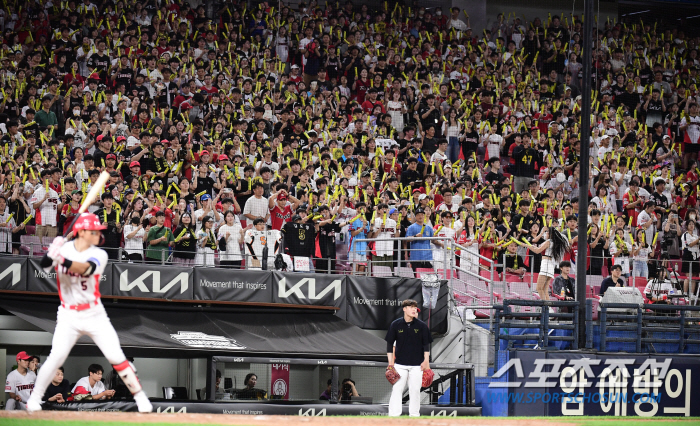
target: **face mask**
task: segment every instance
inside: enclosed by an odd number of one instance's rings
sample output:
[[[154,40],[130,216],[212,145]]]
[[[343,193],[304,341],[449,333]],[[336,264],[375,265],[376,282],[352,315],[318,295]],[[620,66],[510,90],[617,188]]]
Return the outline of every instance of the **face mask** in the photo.
[[[559,183],[561,183],[565,181],[566,180],[565,175],[564,173],[557,173],[556,178]]]
[[[73,110],[73,114],[76,116],[79,116],[81,111],[79,110]]]
[[[696,219],[696,215],[694,214],[690,214],[689,217],[690,220],[694,220]]]
[[[437,12],[436,10],[436,16],[440,16],[442,15],[442,11],[438,10]]]

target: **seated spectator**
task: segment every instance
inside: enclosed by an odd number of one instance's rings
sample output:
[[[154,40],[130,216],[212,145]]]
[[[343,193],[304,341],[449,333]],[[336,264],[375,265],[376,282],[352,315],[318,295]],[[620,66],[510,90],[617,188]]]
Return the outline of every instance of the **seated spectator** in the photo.
[[[49,402],[64,403],[68,398],[71,390],[69,381],[64,378],[64,367],[59,367],[45,393],[43,400]]]
[[[622,265],[613,265],[611,268],[611,275],[607,278],[602,281],[599,294],[603,296],[609,287],[624,287],[625,284],[621,277],[622,273]]]
[[[253,373],[250,373],[245,376],[244,383],[245,388],[237,392],[237,399],[241,399],[260,400],[267,399],[267,393],[265,390],[259,389],[255,387],[257,383],[257,375]]]
[[[332,379],[328,379],[327,383],[327,387],[324,391],[319,397],[320,400],[326,400],[330,401],[332,398],[332,385],[333,381]]]
[[[7,377],[5,391],[8,395],[5,410],[22,410],[26,409],[26,404],[36,380],[36,374],[28,369],[31,358],[33,358],[24,351],[20,351],[16,356],[17,368],[9,373]]]
[[[575,279],[569,275],[571,268],[571,263],[568,261],[562,261],[559,266],[560,270],[560,274],[554,281],[552,287],[553,294],[564,300],[575,300]]]
[[[214,399],[221,399],[223,396],[225,391],[221,385],[222,375],[221,371],[217,369],[216,371],[215,394]],[[205,400],[207,399],[207,388],[206,387],[199,389],[200,395],[200,399]]]
[[[83,398],[88,395],[94,400],[111,399],[115,392],[114,390],[106,390],[104,385],[101,380],[104,370],[100,364],[91,364],[88,368],[88,376],[81,378],[75,385],[71,391],[74,395],[75,400],[85,399]]]

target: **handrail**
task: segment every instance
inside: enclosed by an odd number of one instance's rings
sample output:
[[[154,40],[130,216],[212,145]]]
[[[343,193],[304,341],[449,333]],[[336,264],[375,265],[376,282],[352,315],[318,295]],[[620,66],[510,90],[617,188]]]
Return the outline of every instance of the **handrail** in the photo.
[[[498,352],[501,340],[507,340],[510,349],[515,341],[537,340],[539,349],[547,349],[550,341],[570,341],[573,349],[578,349],[578,326],[579,316],[576,301],[539,300],[505,299],[503,305],[495,305],[494,338],[495,351]],[[536,326],[539,330],[538,334],[510,335],[500,335],[501,328],[528,328],[528,326]],[[539,308],[539,311],[531,312],[513,312],[510,306],[526,306]],[[573,330],[571,336],[550,336],[549,332],[553,329]],[[550,308],[573,308],[572,313],[550,312]],[[523,324],[522,318],[539,318],[539,324]],[[560,321],[556,323],[550,323],[550,317]],[[562,322],[570,319],[570,323]]]
[[[700,344],[700,339],[685,338],[686,333],[691,332],[700,333],[700,326],[685,323],[697,323],[698,317],[686,317],[687,312],[700,312],[700,306],[684,305],[649,304],[613,303],[600,303],[600,351],[606,351],[608,342],[620,342],[635,343],[635,353],[642,353],[642,344],[648,344],[653,349],[653,343],[679,343],[679,353],[683,353],[687,344]],[[652,332],[678,332],[678,338],[668,339],[648,337]],[[635,337],[607,337],[608,330],[619,331],[628,331],[635,332]],[[609,308],[626,309],[634,313],[608,313]],[[649,320],[658,325],[663,324],[663,327],[651,326]],[[660,312],[668,312],[668,315],[656,315]],[[615,320],[615,322],[608,325],[608,320]]]

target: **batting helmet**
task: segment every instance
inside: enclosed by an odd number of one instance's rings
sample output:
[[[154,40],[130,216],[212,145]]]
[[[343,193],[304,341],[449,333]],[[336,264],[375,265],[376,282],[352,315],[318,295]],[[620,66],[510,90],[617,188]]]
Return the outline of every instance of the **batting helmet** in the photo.
[[[78,219],[75,224],[73,230],[77,232],[81,230],[103,230],[107,228],[105,225],[101,224],[98,218],[95,214],[89,213],[83,213]]]

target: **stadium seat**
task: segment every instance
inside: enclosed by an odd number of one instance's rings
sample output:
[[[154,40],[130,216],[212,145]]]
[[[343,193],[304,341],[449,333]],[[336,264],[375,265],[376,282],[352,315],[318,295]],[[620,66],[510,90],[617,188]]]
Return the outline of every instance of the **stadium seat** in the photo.
[[[529,286],[529,282],[508,282],[509,288],[511,293],[519,295],[518,299],[519,298],[528,300],[533,299],[533,293]]]
[[[415,276],[413,271],[410,267],[406,267],[400,266],[395,268],[395,274],[400,277],[409,278],[414,278]]]
[[[532,283],[533,283],[533,288],[536,283],[537,283],[539,275],[538,273],[528,273],[530,272],[523,274],[522,280],[523,282]]]
[[[598,321],[598,314],[599,314],[598,310],[600,302],[598,298],[594,297],[590,299],[592,299],[592,320],[596,321],[597,319]]]
[[[633,286],[640,289],[642,293],[647,284],[648,280],[647,278],[641,277],[631,277],[630,279],[630,283],[634,282],[633,283]]]
[[[515,282],[522,281],[522,277],[519,275],[512,274],[506,273],[504,279],[507,282]]]
[[[186,387],[162,387],[163,391],[164,399],[173,400],[187,400],[189,399]]]
[[[377,277],[390,277],[392,276],[392,272],[390,267],[386,266],[374,266],[373,264],[372,269],[372,276]]]
[[[420,278],[424,275],[430,274],[434,275],[438,275],[434,269],[430,268],[416,268],[415,278]]]
[[[441,280],[442,279],[451,280],[452,278],[452,270],[440,269],[436,271],[438,272],[437,273]]]
[[[21,235],[20,238],[20,250],[27,254],[31,256],[38,256],[42,255],[46,250],[42,248],[42,243],[40,237],[35,236],[31,235]]]

